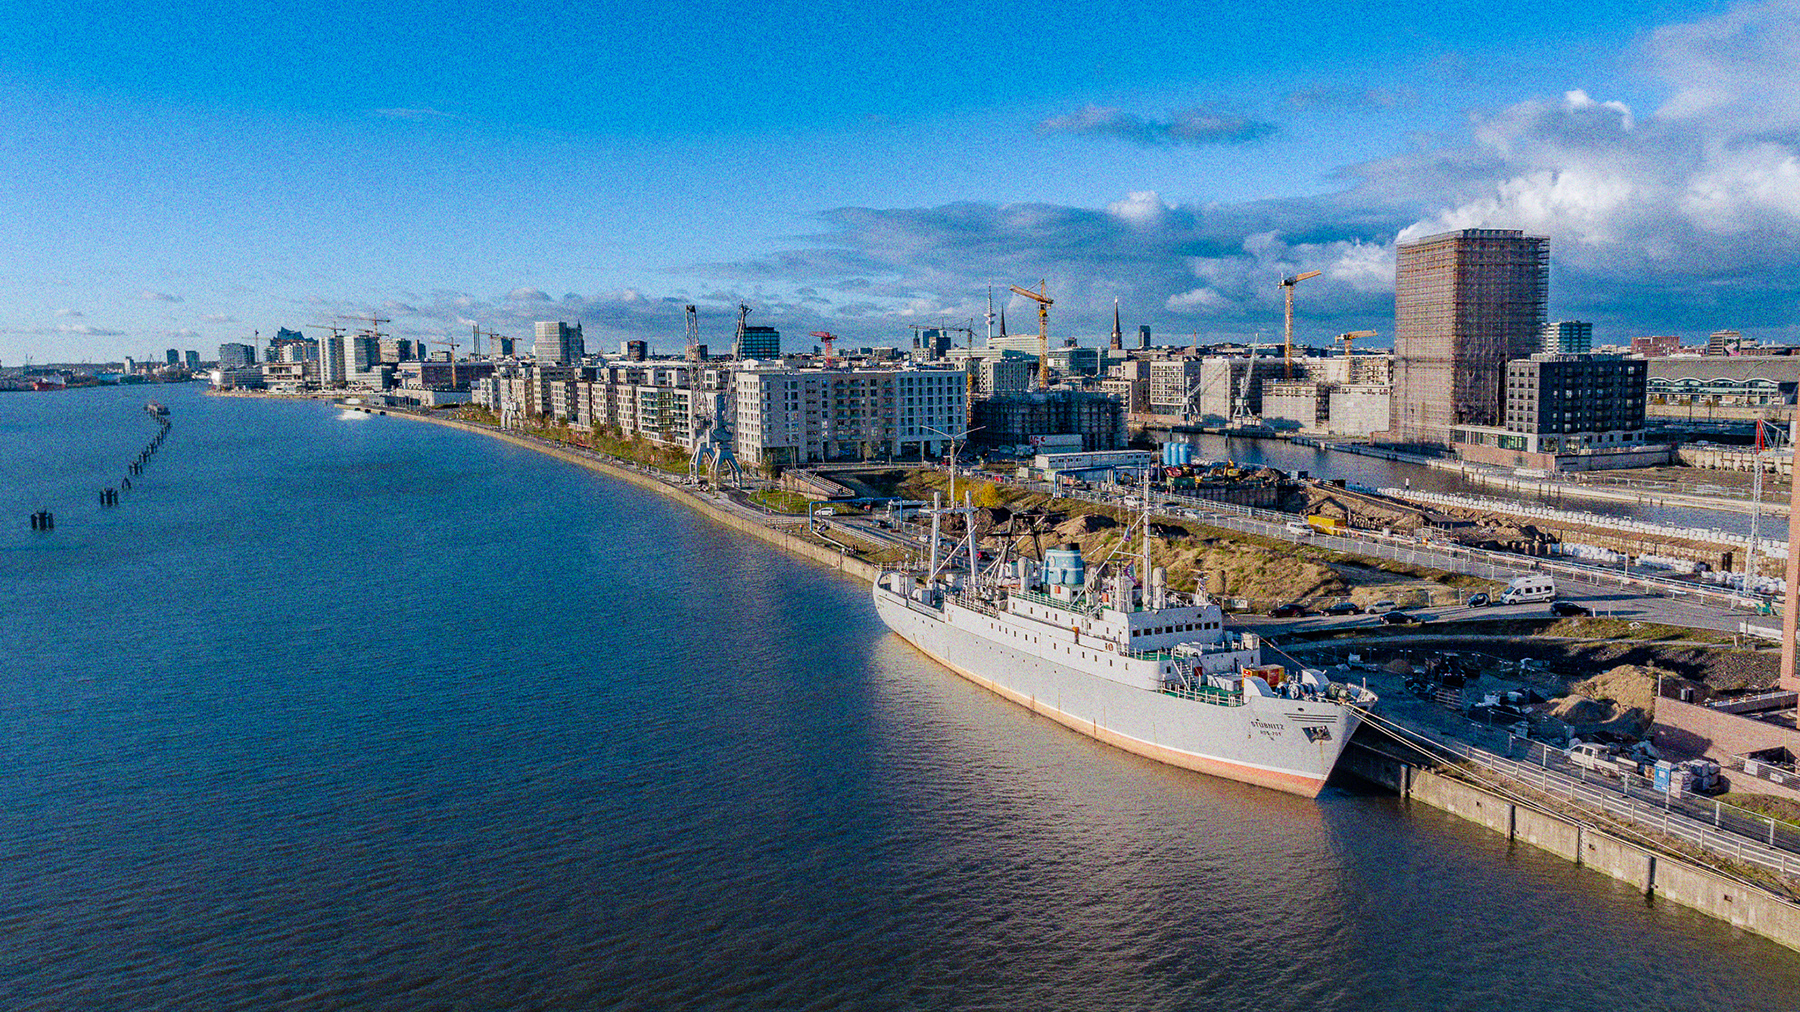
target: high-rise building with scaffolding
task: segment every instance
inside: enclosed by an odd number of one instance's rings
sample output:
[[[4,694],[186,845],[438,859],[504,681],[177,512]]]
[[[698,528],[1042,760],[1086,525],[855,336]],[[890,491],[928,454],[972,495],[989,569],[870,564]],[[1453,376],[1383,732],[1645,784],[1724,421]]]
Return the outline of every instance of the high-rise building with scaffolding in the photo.
[[[1496,426],[1503,423],[1503,386],[1507,361],[1528,357],[1540,349],[1547,315],[1549,239],[1504,229],[1464,229],[1400,244],[1398,250],[1394,376],[1390,437],[1395,442],[1449,446],[1454,425]]]

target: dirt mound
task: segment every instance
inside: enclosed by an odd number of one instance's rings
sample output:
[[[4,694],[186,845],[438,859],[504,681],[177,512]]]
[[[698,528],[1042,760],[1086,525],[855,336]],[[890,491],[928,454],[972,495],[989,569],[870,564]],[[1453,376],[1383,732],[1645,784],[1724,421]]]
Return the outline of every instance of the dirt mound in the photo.
[[[1569,724],[1576,734],[1587,734],[1603,731],[1640,736],[1648,729],[1655,699],[1655,678],[1637,665],[1620,665],[1599,675],[1571,684],[1571,694],[1548,703],[1544,712]]]
[[[1102,514],[1092,513],[1073,516],[1054,527],[1055,535],[1067,539],[1080,539],[1107,529],[1117,527],[1118,523],[1111,518]]]
[[[1624,664],[1570,685],[1571,692],[1598,700],[1615,703],[1624,708],[1634,708],[1648,712],[1655,708],[1656,678],[1650,671],[1637,665]]]
[[[1562,720],[1571,725],[1584,727],[1601,723],[1613,717],[1612,707],[1584,695],[1573,694],[1551,701],[1542,712]]]

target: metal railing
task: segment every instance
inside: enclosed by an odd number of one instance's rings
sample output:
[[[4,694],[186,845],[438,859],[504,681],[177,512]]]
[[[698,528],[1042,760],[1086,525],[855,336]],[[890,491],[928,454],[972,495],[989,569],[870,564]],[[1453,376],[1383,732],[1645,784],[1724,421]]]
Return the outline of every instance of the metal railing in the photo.
[[[1207,704],[1230,707],[1243,706],[1246,702],[1242,695],[1230,693],[1220,689],[1208,687],[1193,689],[1177,686],[1166,686],[1158,691],[1162,694]]]
[[[1729,755],[1722,768],[1739,771],[1747,777],[1791,788],[1800,788],[1800,774],[1791,768],[1742,755]]]
[[[1710,852],[1787,877],[1800,876],[1800,827],[1712,799],[1689,795],[1679,797],[1656,789],[1650,779],[1625,772],[1613,777],[1568,764],[1556,769],[1564,753],[1538,742],[1527,742],[1524,762],[1465,743],[1435,740],[1434,746],[1545,795],[1564,799],[1684,841]]]

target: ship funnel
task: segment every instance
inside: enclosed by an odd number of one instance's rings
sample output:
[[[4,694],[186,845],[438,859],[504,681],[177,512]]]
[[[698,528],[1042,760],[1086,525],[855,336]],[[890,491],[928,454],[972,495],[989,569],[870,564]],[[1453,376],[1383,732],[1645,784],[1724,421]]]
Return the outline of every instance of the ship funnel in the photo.
[[[1066,546],[1062,548],[1046,551],[1044,561],[1044,581],[1052,595],[1062,600],[1068,600],[1084,588],[1086,576],[1085,565],[1078,547]]]

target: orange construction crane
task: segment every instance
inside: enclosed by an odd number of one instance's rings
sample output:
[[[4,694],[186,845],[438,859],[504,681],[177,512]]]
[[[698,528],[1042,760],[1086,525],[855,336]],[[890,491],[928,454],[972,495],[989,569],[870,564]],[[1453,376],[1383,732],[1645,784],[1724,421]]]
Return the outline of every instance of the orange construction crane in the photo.
[[[1053,300],[1047,296],[1047,281],[1040,280],[1040,291],[1036,292],[1014,285],[1010,289],[1013,293],[1026,297],[1038,303],[1040,324],[1039,337],[1039,349],[1038,390],[1043,391],[1048,389],[1049,383],[1047,328],[1047,317],[1048,307],[1053,304]]]
[[[833,344],[838,338],[834,333],[820,331],[822,332],[811,332],[810,336],[820,339],[824,347],[824,368],[830,368],[834,365]]]
[[[1278,284],[1285,290],[1285,330],[1284,353],[1284,379],[1292,379],[1293,304],[1294,288],[1299,282],[1321,275],[1321,271],[1314,270],[1282,279]]]

